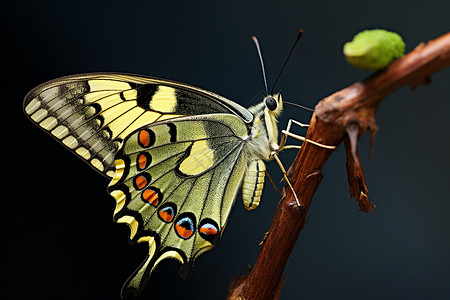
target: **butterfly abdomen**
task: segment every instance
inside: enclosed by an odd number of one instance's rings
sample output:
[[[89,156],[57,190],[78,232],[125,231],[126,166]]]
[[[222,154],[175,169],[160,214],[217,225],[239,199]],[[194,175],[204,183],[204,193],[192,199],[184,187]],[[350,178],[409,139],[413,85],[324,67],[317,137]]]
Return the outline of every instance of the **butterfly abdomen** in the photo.
[[[252,210],[258,207],[261,199],[262,191],[264,183],[265,175],[265,163],[261,160],[252,160],[248,165],[244,177],[242,187],[242,196],[244,205],[247,210]]]

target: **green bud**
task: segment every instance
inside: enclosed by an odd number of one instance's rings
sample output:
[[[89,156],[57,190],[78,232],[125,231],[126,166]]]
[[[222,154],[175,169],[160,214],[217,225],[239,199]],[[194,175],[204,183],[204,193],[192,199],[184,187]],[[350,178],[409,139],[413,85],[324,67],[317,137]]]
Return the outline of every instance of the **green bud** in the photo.
[[[405,45],[400,35],[396,33],[387,31],[382,29],[375,29],[371,30],[366,30],[355,35],[352,41],[345,44],[343,50],[345,56],[348,62],[357,68],[373,70],[376,71],[387,67],[394,60],[403,56],[405,51]]]

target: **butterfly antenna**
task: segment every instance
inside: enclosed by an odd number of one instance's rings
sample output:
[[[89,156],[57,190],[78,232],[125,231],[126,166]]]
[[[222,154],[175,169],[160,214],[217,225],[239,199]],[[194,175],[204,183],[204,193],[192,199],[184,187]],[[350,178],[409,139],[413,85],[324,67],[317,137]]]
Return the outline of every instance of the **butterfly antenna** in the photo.
[[[301,105],[294,103],[286,101],[283,101],[284,104],[287,104],[295,106],[306,110],[314,112],[315,110]]]
[[[296,40],[293,45],[289,54],[283,66],[276,79],[271,91],[271,93],[272,95],[276,84],[282,73],[290,57],[293,52],[293,51],[301,37],[303,33],[303,30],[300,30]]]
[[[260,63],[262,68],[262,72],[265,86],[266,96],[268,93],[268,88],[267,81],[266,77],[264,64],[261,51],[260,48],[258,40],[255,36],[252,36],[252,38],[256,46],[260,61]]]

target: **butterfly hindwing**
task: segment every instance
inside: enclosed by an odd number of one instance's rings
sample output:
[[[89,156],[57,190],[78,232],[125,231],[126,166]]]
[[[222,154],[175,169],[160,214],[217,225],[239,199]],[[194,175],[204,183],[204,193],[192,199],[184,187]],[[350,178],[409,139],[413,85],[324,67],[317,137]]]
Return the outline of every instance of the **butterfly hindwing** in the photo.
[[[188,275],[196,257],[217,244],[225,225],[247,165],[247,158],[244,149],[248,128],[241,118],[231,114],[210,114],[178,118],[155,123],[141,128],[131,134],[125,139],[123,147],[118,154],[116,160],[117,171],[108,190],[117,202],[114,218],[116,222],[128,224],[131,230],[130,237],[131,242],[149,242],[149,254],[141,266],[126,283],[122,295],[139,293],[151,272],[162,259],[174,258],[183,263],[180,273],[184,278]]]
[[[94,73],[89,74],[69,76],[45,83],[37,87],[27,94],[24,101],[24,110],[26,115],[70,150],[86,161],[89,165],[102,174],[109,177],[113,177],[115,172],[114,157],[121,147],[125,138],[136,129],[156,122],[181,116],[217,113],[232,114],[249,123],[253,117],[249,111],[235,103],[211,92],[176,82],[150,77],[113,73]]]

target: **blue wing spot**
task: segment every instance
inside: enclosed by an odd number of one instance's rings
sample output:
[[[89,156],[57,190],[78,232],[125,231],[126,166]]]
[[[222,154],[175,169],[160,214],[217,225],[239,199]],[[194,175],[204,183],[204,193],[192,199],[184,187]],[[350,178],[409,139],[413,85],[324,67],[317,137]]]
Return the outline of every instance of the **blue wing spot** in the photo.
[[[163,221],[166,223],[168,223],[172,222],[174,217],[176,213],[176,208],[175,204],[171,203],[167,203],[161,207],[158,212],[158,217]]]
[[[175,225],[175,230],[178,236],[183,239],[189,239],[195,232],[195,216],[191,213],[184,213],[179,216]]]

